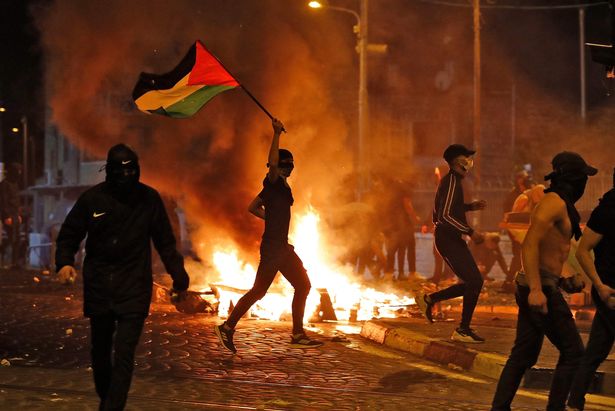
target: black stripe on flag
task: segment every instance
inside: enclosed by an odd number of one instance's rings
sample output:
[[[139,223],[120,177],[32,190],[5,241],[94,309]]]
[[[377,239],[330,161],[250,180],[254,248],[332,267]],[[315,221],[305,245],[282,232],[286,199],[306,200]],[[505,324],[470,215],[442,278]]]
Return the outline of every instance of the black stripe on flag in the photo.
[[[154,90],[164,90],[169,89],[176,85],[179,81],[192,71],[196,60],[196,45],[193,44],[186,55],[178,65],[171,71],[165,74],[141,73],[132,94],[133,100],[136,100],[147,92]]]

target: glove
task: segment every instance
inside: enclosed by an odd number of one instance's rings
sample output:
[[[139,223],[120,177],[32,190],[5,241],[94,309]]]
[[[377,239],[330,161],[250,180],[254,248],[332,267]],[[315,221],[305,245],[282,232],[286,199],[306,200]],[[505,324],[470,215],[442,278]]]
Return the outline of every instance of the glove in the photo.
[[[569,294],[577,293],[582,292],[585,287],[585,284],[580,274],[576,273],[578,274],[573,275],[575,276],[562,278],[560,282],[560,286],[563,290]]]

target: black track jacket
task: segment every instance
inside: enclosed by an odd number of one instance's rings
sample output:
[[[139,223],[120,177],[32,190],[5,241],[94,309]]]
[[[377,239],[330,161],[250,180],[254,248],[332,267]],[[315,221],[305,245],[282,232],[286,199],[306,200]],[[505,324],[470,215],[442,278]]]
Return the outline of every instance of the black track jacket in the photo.
[[[452,170],[447,175],[443,177],[438,187],[435,199],[435,205],[433,213],[433,222],[438,227],[445,227],[461,234],[472,235],[473,229],[468,225],[465,214],[469,209],[469,205],[465,204],[461,182],[462,176]]]
[[[87,233],[85,262],[83,268],[84,296],[84,313],[87,317],[112,311],[119,314],[136,313],[148,315],[152,291],[152,264],[150,239],[156,248],[166,269],[172,276],[174,289],[185,290],[189,287],[189,278],[185,270],[182,255],[176,250],[176,241],[165,209],[158,191],[140,182],[128,199],[120,201],[113,195],[109,183],[104,182],[91,188],[81,195],[65,219],[57,238],[56,267],[58,271],[65,265],[74,265],[74,256]]]

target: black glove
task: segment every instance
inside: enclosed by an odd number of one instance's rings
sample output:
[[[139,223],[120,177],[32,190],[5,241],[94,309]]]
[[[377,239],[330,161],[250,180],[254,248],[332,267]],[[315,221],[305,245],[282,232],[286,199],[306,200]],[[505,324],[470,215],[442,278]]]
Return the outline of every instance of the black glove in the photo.
[[[560,281],[560,286],[563,290],[569,294],[577,293],[582,292],[585,287],[585,284],[583,280],[581,275],[577,273],[577,274],[573,275],[575,276],[562,278]]]

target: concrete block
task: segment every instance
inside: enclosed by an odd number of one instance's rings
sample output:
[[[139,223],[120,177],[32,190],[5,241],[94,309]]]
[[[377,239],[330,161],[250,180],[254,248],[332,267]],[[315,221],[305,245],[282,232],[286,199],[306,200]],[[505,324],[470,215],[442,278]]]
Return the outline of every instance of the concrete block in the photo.
[[[474,359],[471,369],[472,371],[477,373],[491,378],[498,379],[507,360],[507,358],[499,354],[485,353],[478,353]]]
[[[423,356],[426,348],[431,343],[432,339],[422,334],[413,332],[403,328],[399,328],[397,329],[393,329],[388,332],[385,339],[385,344],[390,347],[414,354],[418,356]]]
[[[389,331],[389,328],[383,325],[373,321],[366,321],[362,327],[360,335],[363,337],[378,343],[380,344],[384,344],[387,332]]]
[[[471,369],[475,357],[477,353],[473,351],[452,344],[434,341],[426,347],[423,357],[433,361],[445,364],[454,364],[463,368],[464,369]]]

